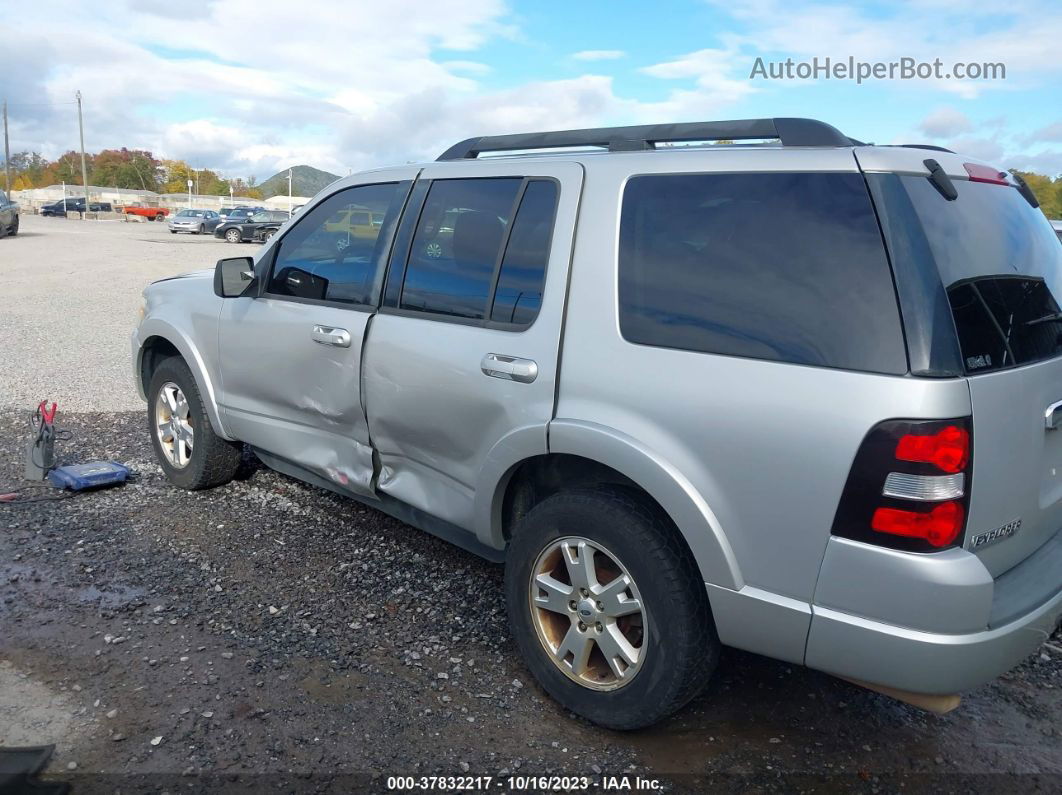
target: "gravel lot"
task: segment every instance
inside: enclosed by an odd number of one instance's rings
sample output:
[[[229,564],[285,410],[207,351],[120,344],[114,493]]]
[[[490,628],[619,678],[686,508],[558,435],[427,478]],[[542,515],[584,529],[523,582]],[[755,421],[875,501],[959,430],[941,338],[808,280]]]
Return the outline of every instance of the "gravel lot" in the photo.
[[[143,286],[156,277],[209,265],[235,247],[206,238],[172,237],[162,226],[26,218],[19,238],[0,241],[0,267],[7,284],[0,335],[0,486],[19,483],[27,409],[48,393],[60,401],[59,425],[73,432],[59,453],[68,462],[110,457],[133,466],[141,478],[124,488],[54,501],[0,507],[0,745],[53,742],[59,746],[48,775],[75,781],[80,791],[385,791],[388,775],[584,775],[599,783],[604,775],[642,775],[677,791],[833,791],[1060,791],[1062,784],[1062,640],[1057,636],[1018,670],[967,696],[961,708],[942,718],[812,671],[729,650],[707,692],[675,718],[650,730],[625,734],[603,731],[565,713],[531,682],[507,633],[498,568],[363,506],[265,470],[249,457],[240,479],[213,491],[190,494],[169,487],[153,460],[142,410],[129,376],[127,340]]]
[[[133,387],[130,367],[129,341],[144,287],[154,280],[177,273],[212,267],[219,257],[253,252],[253,244],[234,246],[209,235],[170,234],[165,223],[79,220],[23,215],[19,236],[4,239],[0,252],[0,273],[4,283],[0,347],[0,406],[33,406],[47,395],[56,396],[62,409],[73,411],[139,410],[143,406]]]

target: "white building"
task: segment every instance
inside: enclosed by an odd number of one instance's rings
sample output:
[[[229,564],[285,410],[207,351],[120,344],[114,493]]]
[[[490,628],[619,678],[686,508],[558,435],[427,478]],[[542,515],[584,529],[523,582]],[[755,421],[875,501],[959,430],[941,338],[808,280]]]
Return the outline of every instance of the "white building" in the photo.
[[[108,202],[114,205],[139,203],[147,206],[162,207],[175,211],[188,208],[219,210],[223,207],[236,206],[262,206],[274,209],[288,209],[289,197],[285,195],[264,200],[238,196],[192,195],[190,200],[188,193],[168,194],[159,194],[152,191],[94,186],[88,186],[89,202]],[[41,206],[59,201],[65,198],[84,198],[86,189],[79,185],[53,185],[48,187],[10,192],[12,200],[18,202],[23,213],[37,213]],[[292,207],[307,203],[308,197],[291,197]]]

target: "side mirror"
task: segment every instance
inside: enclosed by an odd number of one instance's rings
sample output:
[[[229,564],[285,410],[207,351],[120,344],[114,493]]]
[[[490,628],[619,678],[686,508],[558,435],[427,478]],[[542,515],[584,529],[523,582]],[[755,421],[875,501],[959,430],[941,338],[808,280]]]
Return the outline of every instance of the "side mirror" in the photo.
[[[216,265],[214,279],[214,293],[220,297],[225,298],[239,297],[247,293],[249,288],[255,280],[252,257],[237,257],[218,260]]]

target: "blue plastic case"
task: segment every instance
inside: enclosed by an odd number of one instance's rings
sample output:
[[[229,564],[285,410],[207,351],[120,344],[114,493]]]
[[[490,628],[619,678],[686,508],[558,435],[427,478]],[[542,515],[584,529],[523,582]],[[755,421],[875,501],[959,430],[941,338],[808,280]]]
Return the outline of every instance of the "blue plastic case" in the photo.
[[[97,461],[83,464],[64,466],[53,469],[48,473],[48,479],[53,487],[78,491],[123,483],[130,477],[131,470],[123,465],[112,461]]]

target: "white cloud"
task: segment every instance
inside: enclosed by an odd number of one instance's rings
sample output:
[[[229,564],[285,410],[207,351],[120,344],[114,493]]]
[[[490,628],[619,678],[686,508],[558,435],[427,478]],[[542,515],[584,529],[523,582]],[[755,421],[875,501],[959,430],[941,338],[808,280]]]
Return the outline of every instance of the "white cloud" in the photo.
[[[1026,139],[1026,143],[1049,142],[1062,142],[1062,120],[1048,125],[1037,130],[1030,134]]]
[[[585,61],[593,61],[614,60],[626,57],[626,52],[622,50],[584,50],[574,53],[571,57],[576,60]]]
[[[262,8],[261,0],[202,0],[186,8],[139,0],[119,4],[6,0],[17,7],[6,15],[0,93],[12,102],[11,130],[14,150],[39,150],[51,157],[78,146],[74,106],[25,103],[70,103],[77,88],[85,94],[86,146],[92,150],[121,146],[150,149],[162,157],[181,157],[232,175],[264,175],[301,161],[342,174],[349,169],[430,157],[468,135],[586,126],[727,117],[728,109],[768,86],[747,78],[755,55],[804,57],[827,55],[886,60],[904,55],[965,60],[1006,60],[1009,79],[1001,83],[931,86],[962,97],[1057,77],[1062,65],[1055,54],[1062,31],[1062,10],[1046,9],[1030,0],[1012,0],[1004,18],[974,6],[957,13],[941,0],[902,0],[895,9],[874,13],[832,0],[819,0],[795,8],[778,0],[718,4],[737,23],[713,33],[716,46],[662,58],[641,68],[658,90],[637,100],[623,95],[608,75],[612,60],[628,57],[622,50],[585,50],[571,55],[577,63],[593,64],[594,74],[495,87],[504,76],[492,72],[486,46],[522,41],[516,16],[502,0],[351,0],[340,8],[331,0],[301,0]],[[1006,153],[1015,151],[1014,137],[983,122],[973,129],[959,110],[944,106],[925,119],[920,136],[999,140]],[[1035,134],[1040,144],[1058,140],[1052,125]]]
[[[965,114],[950,106],[946,106],[937,109],[928,115],[919,125],[920,130],[932,138],[939,138],[952,137],[973,130],[973,124]]]
[[[774,53],[800,60],[822,57],[890,62],[906,57],[929,63],[939,57],[946,72],[956,63],[1005,63],[1008,74],[1006,80],[919,80],[893,81],[895,85],[941,90],[967,99],[991,90],[1009,90],[1050,78],[1056,80],[1062,71],[1062,59],[1057,58],[1058,43],[1062,38],[1062,5],[1049,6],[1035,0],[1010,0],[1004,13],[990,4],[964,4],[961,8],[944,0],[901,0],[886,7],[865,8],[846,2],[813,2],[796,7],[788,0],[755,0],[737,5],[725,0],[709,0],[747,27],[744,32],[733,37],[733,44],[762,53]]]

